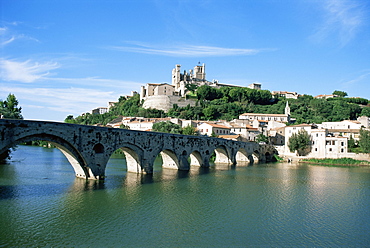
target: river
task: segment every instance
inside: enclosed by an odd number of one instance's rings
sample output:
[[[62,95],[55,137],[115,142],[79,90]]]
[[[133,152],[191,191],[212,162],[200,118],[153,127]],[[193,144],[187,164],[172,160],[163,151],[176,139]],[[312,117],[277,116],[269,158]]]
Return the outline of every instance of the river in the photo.
[[[1,218],[0,247],[370,247],[370,167],[330,167],[277,163],[238,167],[220,166],[216,165],[208,169],[200,168],[193,168],[188,172],[163,169],[157,164],[153,176],[126,173],[124,159],[119,157],[110,159],[107,168],[105,181],[87,181],[75,177],[72,167],[59,150],[27,146],[19,146],[12,154],[12,158],[8,163],[0,165],[0,214]]]

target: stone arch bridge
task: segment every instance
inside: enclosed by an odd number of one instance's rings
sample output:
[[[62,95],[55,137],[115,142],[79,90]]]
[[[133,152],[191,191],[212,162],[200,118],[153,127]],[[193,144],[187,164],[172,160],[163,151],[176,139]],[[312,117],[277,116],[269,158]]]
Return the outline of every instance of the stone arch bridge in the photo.
[[[14,146],[26,142],[38,140],[47,141],[60,149],[73,167],[77,177],[89,179],[104,179],[106,164],[116,149],[122,149],[126,158],[128,172],[145,173],[153,173],[153,164],[157,156],[161,154],[163,162],[162,168],[171,168],[181,170],[189,170],[191,166],[197,166],[208,167],[211,156],[214,152],[216,156],[215,163],[226,163],[232,165],[239,163],[252,163],[256,161],[270,161],[276,151],[272,146],[260,145],[254,142],[242,142],[202,136],[193,136],[130,130],[52,122],[4,119],[0,119],[0,154]]]

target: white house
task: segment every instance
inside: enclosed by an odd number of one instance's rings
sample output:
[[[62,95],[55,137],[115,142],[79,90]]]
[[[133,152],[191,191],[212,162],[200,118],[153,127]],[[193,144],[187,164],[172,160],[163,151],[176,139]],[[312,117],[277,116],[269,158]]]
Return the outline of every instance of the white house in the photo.
[[[92,114],[103,114],[108,112],[108,108],[106,107],[100,107],[92,110]]]
[[[348,139],[349,138],[337,135],[333,135],[330,133],[330,129],[318,128],[314,125],[306,124],[302,124],[298,125],[290,126],[285,127],[285,144],[284,155],[293,155],[295,154],[290,152],[288,146],[290,137],[295,133],[298,133],[299,131],[304,129],[310,136],[311,142],[311,146],[310,151],[307,155],[307,157],[318,158],[333,158],[352,157],[353,154],[348,153]]]
[[[320,127],[326,129],[361,129],[362,124],[360,121],[346,120],[342,120],[344,121],[336,122],[322,122],[324,123],[317,125]]]
[[[370,127],[370,117],[366,116],[360,116],[362,117],[358,117],[357,120],[358,121],[360,122],[363,127],[368,128]]]
[[[298,99],[298,98],[300,95],[296,92],[279,91],[278,91],[272,91],[271,93],[272,95],[276,95],[284,97],[288,99]]]
[[[249,125],[241,124],[229,123],[230,127],[230,131],[232,135],[233,134],[240,135],[240,140],[243,141],[255,141],[257,136],[257,135],[261,133],[258,129],[259,128],[253,128],[253,127]]]
[[[230,128],[226,126],[207,122],[204,122],[199,125],[198,126],[197,128],[200,134],[203,135],[211,136],[213,132],[216,135],[223,135],[230,134]]]
[[[239,116],[239,119],[246,119],[252,121],[256,120],[265,121],[275,121],[287,123],[290,122],[290,108],[288,103],[287,101],[284,114],[272,114],[252,113],[245,113]]]

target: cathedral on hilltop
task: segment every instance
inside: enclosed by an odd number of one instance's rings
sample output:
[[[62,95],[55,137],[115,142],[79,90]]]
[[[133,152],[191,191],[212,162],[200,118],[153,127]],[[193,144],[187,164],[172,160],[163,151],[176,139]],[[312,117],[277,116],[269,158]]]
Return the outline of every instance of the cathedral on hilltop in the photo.
[[[149,83],[144,86],[141,86],[140,95],[140,101],[144,100],[143,108],[154,108],[163,110],[167,112],[175,104],[180,107],[184,107],[188,105],[195,106],[195,100],[191,99],[185,99],[186,94],[189,92],[186,85],[194,85],[198,86],[207,85],[218,88],[225,86],[234,87],[238,87],[240,86],[231,85],[219,84],[217,80],[210,81],[206,80],[205,66],[204,62],[201,66],[200,62],[191,70],[187,71],[185,70],[181,74],[181,65],[177,64],[172,70],[172,84],[162,83],[161,84]],[[261,89],[261,84],[254,83],[248,86],[250,88],[257,89]]]
[[[185,85],[192,84],[199,86],[206,84],[209,85],[217,86],[217,82],[210,82],[206,80],[205,75],[206,75],[205,70],[205,64],[203,63],[202,65],[198,64],[193,70],[189,70],[189,73],[185,70],[181,74],[181,65],[177,64],[172,71],[172,84],[170,85],[165,83],[159,84],[150,83],[145,86],[141,87],[140,97],[145,100],[147,97],[163,95],[172,96],[177,96],[184,97],[188,91]]]
[[[189,72],[188,73],[185,69],[183,74],[182,72],[181,74],[181,65],[177,64],[175,68],[172,71],[172,84],[174,87],[176,93],[177,91],[180,96],[185,96],[187,90],[186,87],[187,84],[194,84],[198,86],[204,85],[205,84],[209,85],[213,83],[207,81],[205,78],[206,73],[205,72],[205,64],[203,63],[202,65],[198,65],[194,67],[194,70],[189,70]]]

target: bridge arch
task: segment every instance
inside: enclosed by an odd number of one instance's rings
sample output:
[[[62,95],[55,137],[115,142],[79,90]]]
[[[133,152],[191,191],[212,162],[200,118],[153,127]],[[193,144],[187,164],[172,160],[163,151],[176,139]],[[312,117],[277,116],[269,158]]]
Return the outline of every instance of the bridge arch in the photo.
[[[214,162],[217,163],[232,164],[232,162],[230,156],[230,152],[228,152],[228,149],[223,145],[216,147],[214,151],[216,156],[216,157]]]
[[[251,164],[256,163],[258,163],[260,160],[260,152],[256,150],[249,156],[248,157],[250,158]]]
[[[249,163],[250,163],[250,159],[247,157],[249,156],[248,153],[245,148],[241,148],[237,151],[236,156],[236,160],[238,165],[245,165]]]
[[[199,151],[196,150],[189,154],[190,160],[190,166],[203,166],[203,159]]]
[[[178,169],[179,167],[179,161],[177,156],[174,151],[173,151],[169,149],[164,149],[166,150],[162,150],[160,153],[161,156],[163,161],[162,168],[174,169]]]
[[[276,162],[277,161],[273,153],[272,155],[270,152],[266,152],[265,154],[265,158],[267,162]]]
[[[46,141],[58,148],[64,155],[72,166],[74,170],[77,177],[85,178],[89,178],[93,176],[91,172],[87,166],[86,168],[86,162],[83,157],[80,153],[77,148],[64,139],[58,136],[44,133],[39,134],[27,135],[15,140],[12,144],[10,144],[6,147],[7,149],[13,146],[33,141]]]
[[[121,150],[125,156],[126,162],[127,171],[130,172],[141,173],[143,169],[142,163],[143,153],[143,149],[136,145],[126,142],[122,142],[124,143],[117,144],[114,148],[116,149],[112,149],[108,157],[111,157],[116,150]]]

